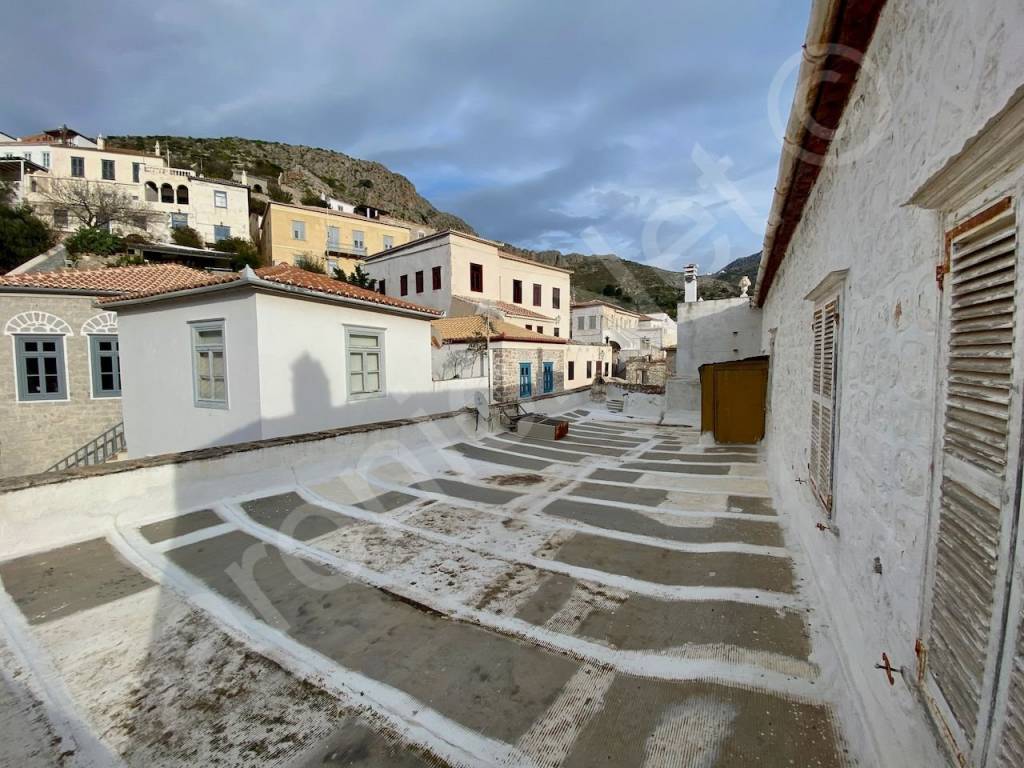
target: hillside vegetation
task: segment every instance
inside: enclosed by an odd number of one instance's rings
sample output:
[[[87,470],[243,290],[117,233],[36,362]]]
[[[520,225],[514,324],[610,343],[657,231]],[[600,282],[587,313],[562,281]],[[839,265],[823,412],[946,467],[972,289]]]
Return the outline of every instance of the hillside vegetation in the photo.
[[[170,151],[172,165],[191,168],[209,177],[231,179],[233,170],[243,168],[250,174],[274,183],[273,197],[300,201],[304,194],[323,192],[355,204],[368,204],[390,212],[393,216],[438,230],[451,229],[477,235],[471,225],[456,215],[439,210],[419,194],[410,180],[379,163],[356,158],[327,149],[234,137],[204,138],[155,136],[112,136],[107,139],[108,146],[152,152],[157,140],[163,152]],[[664,311],[673,316],[683,284],[683,274],[619,258],[615,254],[591,255],[553,251],[534,251],[509,245],[505,249],[527,258],[573,270],[573,299],[577,301],[599,298],[635,311],[649,312]],[[745,274],[754,281],[760,254],[735,260],[717,273],[698,277],[698,294],[707,300],[739,296],[738,280]]]

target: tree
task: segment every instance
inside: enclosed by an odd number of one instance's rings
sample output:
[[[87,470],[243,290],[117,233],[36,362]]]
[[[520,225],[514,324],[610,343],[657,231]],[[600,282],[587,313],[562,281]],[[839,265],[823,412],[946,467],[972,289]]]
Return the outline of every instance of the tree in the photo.
[[[203,238],[197,230],[187,226],[172,229],[171,233],[171,237],[174,243],[178,245],[196,248],[204,248],[204,243]]]
[[[262,258],[256,245],[250,238],[232,237],[218,241],[216,245],[217,250],[232,254],[232,269],[239,270],[247,266],[254,269],[262,266]]]
[[[121,253],[124,249],[124,240],[105,228],[98,228],[80,227],[76,232],[66,238],[63,244],[70,255],[75,256],[81,253],[88,253],[106,256],[117,253]]]
[[[42,205],[50,211],[64,210],[83,227],[92,229],[117,224],[146,230],[151,223],[164,220],[164,214],[146,206],[127,192],[112,184],[78,179],[66,179],[54,178],[38,185],[43,201]]]
[[[371,277],[361,269],[361,265],[357,264],[352,273],[348,275],[339,267],[334,267],[334,278],[344,282],[358,286],[372,291],[376,290],[377,280]]]
[[[55,243],[55,235],[48,225],[34,214],[27,205],[11,206],[4,202],[0,202],[0,272],[6,272],[49,249]]]
[[[329,207],[327,201],[322,199],[319,194],[307,187],[301,198],[302,205],[317,207],[327,208]]]
[[[303,270],[314,273],[325,274],[325,262],[323,258],[308,253],[304,253],[295,258],[294,265]]]
[[[289,192],[285,190],[276,183],[272,181],[268,183],[268,188],[267,192],[268,196],[272,201],[284,203],[293,203],[294,201],[293,195]]]

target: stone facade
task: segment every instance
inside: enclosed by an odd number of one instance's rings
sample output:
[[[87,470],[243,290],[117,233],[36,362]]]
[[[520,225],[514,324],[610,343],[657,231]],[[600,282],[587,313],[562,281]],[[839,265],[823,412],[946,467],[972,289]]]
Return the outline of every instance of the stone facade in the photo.
[[[933,463],[940,387],[936,378],[942,297],[934,274],[943,257],[943,221],[938,214],[908,205],[915,192],[1002,109],[1021,85],[1024,68],[1024,8],[1018,0],[998,0],[983,10],[958,0],[887,3],[820,176],[764,304],[761,346],[772,354],[766,440],[769,475],[780,504],[794,514],[794,531],[806,545],[814,578],[832,606],[830,620],[842,643],[848,669],[871,669],[884,650],[906,672],[894,687],[870,674],[853,677],[863,697],[862,713],[870,727],[862,735],[880,755],[904,755],[915,764],[942,765],[926,755],[928,736],[907,724],[925,715],[913,687],[916,639],[926,635],[929,533],[933,523]],[[830,272],[847,269],[839,326],[833,519],[829,520],[808,485],[812,390],[812,303],[804,299]],[[680,314],[680,350],[686,347]]]
[[[493,374],[493,402],[500,403],[519,400],[519,385],[520,363],[531,363],[532,389],[533,396],[543,394],[543,362],[553,363],[554,372],[552,393],[564,391],[565,352],[561,345],[544,345],[532,346],[501,343],[492,345],[492,353],[494,357]]]
[[[625,365],[626,381],[629,384],[647,385],[655,387],[664,387],[667,377],[667,363],[666,359],[652,360],[647,357],[639,357],[628,360]]]
[[[122,420],[120,398],[92,398],[88,333],[93,332],[116,333],[116,324],[112,330],[109,323],[115,317],[93,305],[94,297],[47,294],[0,293],[0,328],[4,328],[4,365],[0,374],[0,424],[4,425],[0,438],[0,478],[41,472]],[[22,313],[47,312],[45,326],[64,335],[68,399],[61,401],[18,402],[13,333],[34,331],[19,320]]]

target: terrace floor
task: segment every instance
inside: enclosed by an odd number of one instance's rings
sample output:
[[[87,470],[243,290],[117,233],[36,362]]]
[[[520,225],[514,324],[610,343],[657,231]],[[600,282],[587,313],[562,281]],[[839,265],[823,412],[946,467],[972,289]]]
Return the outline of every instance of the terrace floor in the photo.
[[[576,410],[568,437],[555,443],[505,434],[351,467],[319,485],[282,487],[136,527],[114,526],[107,537],[0,563],[0,766],[103,765],[162,766],[700,766],[846,766],[849,762],[832,707],[838,694],[832,651],[803,588],[801,557],[786,546],[785,523],[773,507],[756,447],[699,447],[695,430],[636,423],[606,411]]]

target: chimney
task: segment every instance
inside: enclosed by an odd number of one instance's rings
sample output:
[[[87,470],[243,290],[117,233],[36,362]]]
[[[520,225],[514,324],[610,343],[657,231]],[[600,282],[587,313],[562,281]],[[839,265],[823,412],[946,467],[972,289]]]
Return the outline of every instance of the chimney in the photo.
[[[105,150],[105,139],[102,134],[98,134],[96,138],[96,145],[98,150]]]
[[[160,157],[161,155],[161,149],[159,140],[158,139],[155,143],[155,145],[154,152],[155,156]]]
[[[692,303],[697,301],[697,265],[693,264],[687,264],[684,269],[684,303]]]

